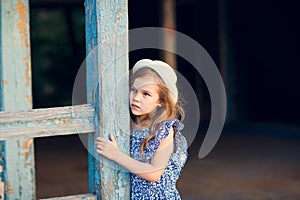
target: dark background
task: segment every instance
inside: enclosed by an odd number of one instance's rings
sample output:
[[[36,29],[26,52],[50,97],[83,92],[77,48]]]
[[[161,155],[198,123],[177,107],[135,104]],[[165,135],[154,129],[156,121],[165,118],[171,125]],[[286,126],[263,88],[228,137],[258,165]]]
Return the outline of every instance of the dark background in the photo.
[[[228,48],[227,55],[230,59],[230,64],[226,69],[226,87],[228,98],[228,113],[226,128],[231,130],[237,127],[243,130],[248,129],[250,124],[261,125],[269,132],[275,132],[284,135],[286,130],[293,129],[299,135],[300,108],[299,77],[300,68],[298,59],[299,37],[299,7],[296,1],[240,1],[236,0],[224,1],[222,8],[218,0],[177,0],[176,5],[176,30],[189,36],[199,42],[207,51],[221,70],[221,62],[222,58],[220,47],[224,41],[220,41],[221,23],[226,27],[227,40],[226,44]],[[31,48],[32,56],[33,88],[33,108],[40,108],[72,105],[72,89],[77,71],[85,58],[85,30],[84,7],[83,1],[54,1],[31,0],[30,5]],[[149,26],[154,27],[161,26],[162,0],[129,0],[129,29]],[[70,136],[66,137],[44,138],[35,140],[36,152],[48,152],[59,151],[76,152],[81,155],[86,153],[77,136]],[[190,82],[195,89],[202,92],[197,94],[200,99],[200,110],[204,112],[202,120],[204,125],[209,119],[210,101],[206,86],[200,75],[195,74],[192,68],[183,59],[177,58],[178,69]],[[155,59],[162,59],[161,54],[153,49],[131,55],[130,60],[130,66],[139,59],[146,56]],[[46,153],[41,153],[37,156],[37,187],[43,190],[42,182],[44,175],[39,164]],[[46,160],[50,163],[57,163],[57,156]],[[221,10],[227,14],[222,19]],[[276,128],[279,124],[281,128],[279,132]],[[202,140],[203,136],[196,139]],[[201,126],[205,130],[205,125]],[[61,164],[57,168],[65,165]]]
[[[230,69],[230,84],[226,85],[234,91],[229,102],[235,109],[235,115],[234,119],[239,120],[263,122],[276,122],[291,125],[298,125],[300,106],[297,105],[300,99],[300,95],[297,89],[299,82],[299,63],[297,59],[299,39],[299,24],[298,3],[283,3],[279,1],[232,1],[225,2],[227,15],[225,22],[227,29],[229,52],[232,62]],[[68,1],[31,1],[31,35],[33,78],[33,102],[35,108],[56,106],[71,105],[71,96],[73,84],[77,71],[85,57],[85,37],[84,6],[82,1]],[[220,67],[220,16],[220,8],[219,1],[214,0],[208,1],[178,0],[176,4],[176,29],[199,42],[211,56],[215,62]],[[161,26],[161,1],[144,1],[130,0],[129,5],[129,29],[148,26]],[[129,57],[131,65],[146,54],[150,57],[161,57],[158,52],[150,51]],[[178,58],[178,69],[181,73],[186,74],[193,84],[193,78],[184,65],[179,65],[183,61]]]

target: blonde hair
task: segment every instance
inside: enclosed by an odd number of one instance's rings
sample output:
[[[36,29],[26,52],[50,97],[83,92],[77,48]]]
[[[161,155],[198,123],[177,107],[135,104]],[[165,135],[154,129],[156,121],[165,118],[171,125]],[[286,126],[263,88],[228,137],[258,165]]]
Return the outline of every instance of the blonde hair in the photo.
[[[150,120],[150,134],[142,141],[140,149],[141,153],[142,155],[148,143],[155,135],[156,131],[158,131],[159,126],[163,124],[166,120],[178,119],[182,121],[184,118],[184,112],[178,100],[175,102],[173,99],[169,89],[167,88],[162,80],[158,74],[153,70],[149,68],[145,67],[136,71],[130,78],[130,86],[132,85],[137,78],[143,78],[150,77],[154,79],[157,83],[158,88],[159,102],[161,105],[161,107],[157,107],[153,112],[149,113],[149,116],[144,120]],[[130,112],[133,121],[135,121],[135,116]]]

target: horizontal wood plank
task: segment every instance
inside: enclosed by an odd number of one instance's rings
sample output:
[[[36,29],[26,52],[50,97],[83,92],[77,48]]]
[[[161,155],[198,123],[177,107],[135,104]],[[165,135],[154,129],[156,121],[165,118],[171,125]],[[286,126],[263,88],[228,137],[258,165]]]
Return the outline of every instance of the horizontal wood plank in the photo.
[[[65,135],[94,132],[95,129],[94,124],[94,107],[85,103],[84,105],[72,106],[61,107],[42,109],[35,109],[24,111],[14,111],[0,112],[0,140],[4,140],[26,138],[46,137],[50,136]]]
[[[61,197],[49,198],[43,199],[39,199],[42,200],[96,200],[96,195],[92,194],[84,194],[80,195],[76,195]]]

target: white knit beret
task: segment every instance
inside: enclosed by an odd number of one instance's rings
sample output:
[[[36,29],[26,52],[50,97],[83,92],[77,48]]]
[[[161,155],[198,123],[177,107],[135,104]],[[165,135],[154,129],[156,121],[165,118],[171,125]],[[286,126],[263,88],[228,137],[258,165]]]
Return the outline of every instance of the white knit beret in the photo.
[[[163,61],[146,59],[141,59],[143,60],[139,60],[133,67],[133,74],[138,70],[142,68],[149,68],[155,71],[160,77],[164,83],[166,87],[170,90],[171,94],[173,97],[174,102],[177,102],[178,98],[178,90],[176,84],[177,80],[177,76],[175,72],[171,66],[164,62]]]

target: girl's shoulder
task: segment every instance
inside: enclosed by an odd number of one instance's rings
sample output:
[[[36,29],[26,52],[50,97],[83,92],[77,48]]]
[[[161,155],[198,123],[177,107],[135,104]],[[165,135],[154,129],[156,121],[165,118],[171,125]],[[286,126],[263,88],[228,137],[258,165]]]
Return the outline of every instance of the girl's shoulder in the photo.
[[[180,131],[184,128],[184,124],[177,119],[172,119],[174,120],[166,120],[164,124],[165,128],[168,130],[172,127],[174,128],[174,132],[176,132]]]
[[[179,156],[180,152],[186,153],[185,152],[185,151],[187,148],[187,144],[185,139],[181,133],[180,131],[183,129],[184,125],[178,119],[175,119],[171,120],[167,120],[160,124],[159,128],[158,129],[155,133],[154,137],[150,140],[147,146],[147,151],[149,151],[149,158],[150,158],[154,155],[163,139],[165,139],[170,133],[170,129],[173,128],[174,130],[174,142],[176,150],[176,153],[173,155],[178,154]],[[181,146],[180,149],[177,147]]]
[[[176,134],[181,131],[184,127],[183,123],[181,122],[177,119],[172,119],[174,120],[167,120],[161,124],[155,134],[155,136],[156,140],[160,141],[168,136],[170,132],[170,129],[173,128],[174,130],[174,134]]]

